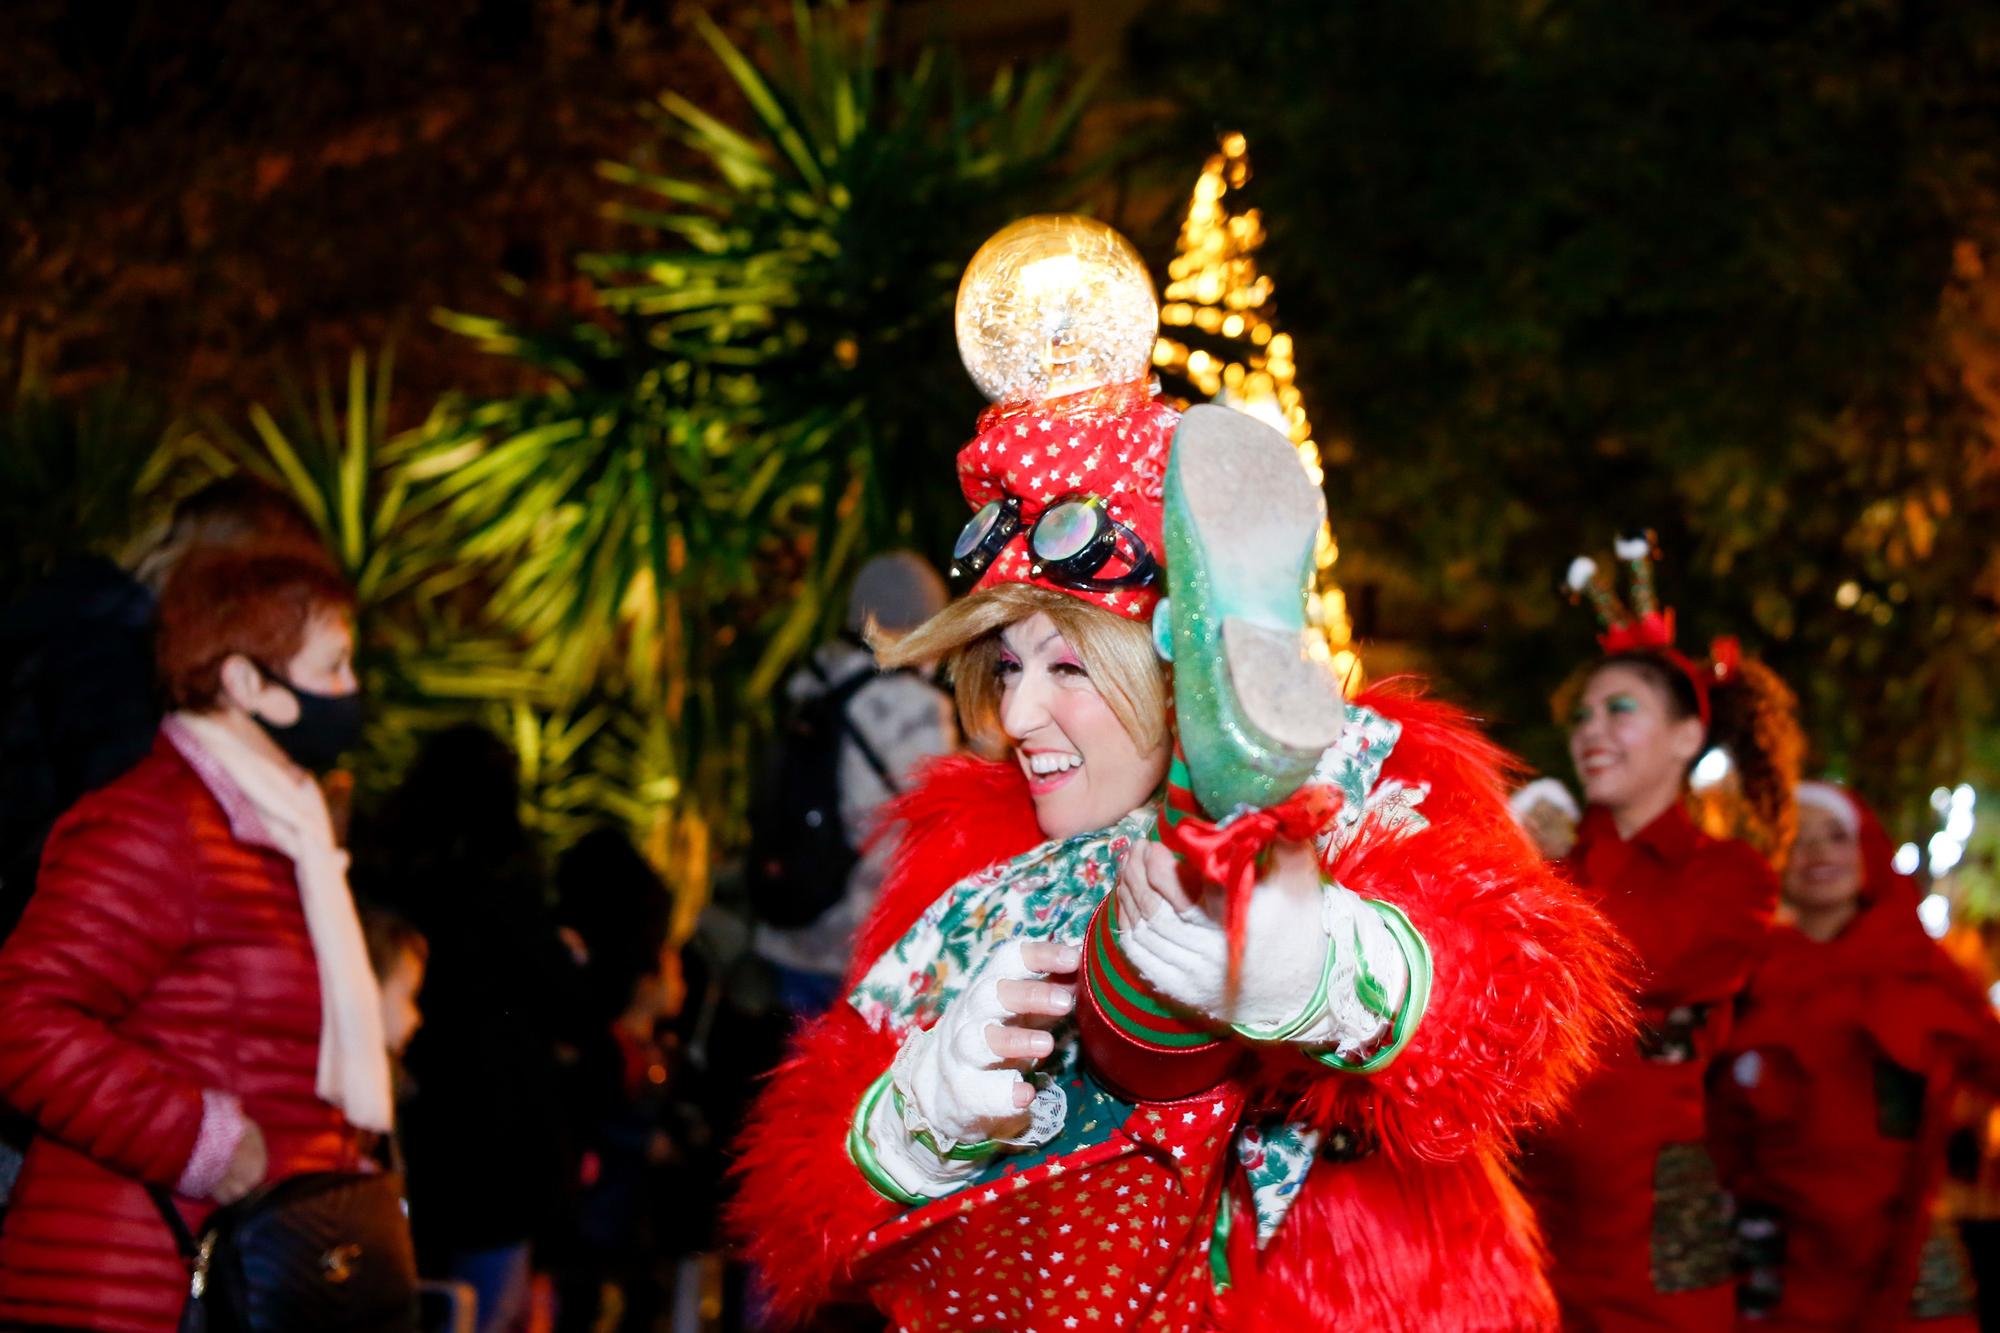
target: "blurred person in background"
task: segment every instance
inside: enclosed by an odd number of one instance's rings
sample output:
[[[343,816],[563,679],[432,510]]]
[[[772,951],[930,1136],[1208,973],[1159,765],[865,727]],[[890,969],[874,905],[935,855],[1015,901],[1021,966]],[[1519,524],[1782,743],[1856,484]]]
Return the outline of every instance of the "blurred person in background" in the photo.
[[[405,916],[380,906],[362,906],[361,919],[371,965],[378,979],[384,1038],[391,1062],[392,1081],[399,1125],[413,1089],[403,1061],[409,1044],[424,1022],[420,1002],[429,956],[429,943]],[[419,1283],[419,1328],[426,1330],[458,1330],[477,1318],[477,1294],[467,1283],[433,1280]],[[376,1156],[399,1171],[404,1167],[398,1138]]]
[[[378,979],[385,1044],[393,1060],[399,1062],[422,1023],[424,1017],[419,1003],[429,956],[428,941],[408,920],[396,913],[381,908],[363,908],[361,918],[372,969]]]
[[[406,916],[430,943],[422,1025],[405,1058],[412,1088],[402,1129],[418,1255],[426,1275],[465,1283],[477,1291],[480,1333],[517,1328],[528,1313],[533,1243],[545,1221],[557,1215],[562,1179],[554,1075],[562,954],[546,904],[543,867],[521,818],[517,759],[494,733],[469,723],[433,734],[375,819],[356,828],[357,879],[369,896]]]
[[[190,550],[206,547],[297,545],[302,551],[323,552],[317,532],[297,505],[277,490],[239,474],[209,484],[177,504],[168,523],[138,541],[128,569],[98,555],[74,554],[0,613],[0,665],[8,685],[0,708],[0,938],[26,906],[44,841],[57,818],[80,798],[136,765],[154,746],[163,708],[155,676],[154,629],[160,591],[176,563]]]
[[[1692,662],[1672,646],[1672,617],[1652,606],[1649,563],[1634,589],[1648,615],[1616,620],[1602,603],[1604,656],[1582,672],[1570,716],[1570,749],[1587,807],[1561,869],[1608,917],[1638,957],[1638,1032],[1616,1043],[1559,1120],[1524,1141],[1523,1179],[1544,1227],[1565,1328],[1606,1333],[1639,1329],[1709,1331],[1730,1326],[1736,1315],[1725,1199],[1706,1141],[1704,1075],[1726,1041],[1732,1004],[1763,954],[1777,897],[1777,880],[1764,856],[1747,842],[1713,838],[1698,829],[1688,810],[1690,771],[1711,746],[1723,749],[1739,773],[1745,800],[1775,847],[1788,843],[1800,743],[1790,690],[1761,664],[1740,659],[1732,641],[1717,642],[1711,662]],[[1650,561],[1646,542],[1622,558]]]
[[[1947,1172],[1940,1196],[1941,1210],[1956,1223],[1971,1262],[1980,1328],[2000,1330],[2000,1098],[1969,1087],[1959,1097],[1959,1124],[1946,1147]],[[1980,915],[1968,901],[1954,901],[1950,926],[1939,945],[1990,1001],[2000,996],[2000,919]]]
[[[358,1168],[361,1134],[391,1128],[391,1087],[379,996],[325,802],[314,779],[358,739],[362,704],[352,663],[351,589],[322,561],[295,550],[201,550],[178,562],[161,595],[156,651],[171,710],[141,763],[82,800],[50,834],[32,901],[0,955],[0,1095],[37,1126],[0,1239],[0,1324],[105,1330],[109,1333],[173,1333],[188,1295],[188,1272],[148,1187],[167,1189],[190,1228],[263,1184],[304,1172]]]
[[[1969,1086],[2000,1095],[2000,1024],[1979,986],[1922,930],[1913,882],[1893,870],[1891,844],[1874,814],[1850,790],[1820,781],[1798,787],[1799,833],[1783,879],[1783,900],[1793,924],[1779,927],[1740,1004],[1731,1052],[1716,1077],[1713,1133],[1719,1163],[1736,1199],[1739,1248],[1747,1267],[1739,1298],[1744,1326],[1777,1330],[1972,1330],[1977,1327],[1968,1262],[1956,1236],[1933,1215],[1959,1092]]]
[[[579,970],[564,1075],[566,1137],[573,1145],[578,1243],[559,1280],[560,1328],[651,1330],[664,1311],[678,1259],[709,1247],[723,1168],[697,1098],[699,1070],[691,1066],[684,1036],[671,1025],[685,1012],[688,991],[682,951],[671,940],[672,900],[664,883],[620,829],[606,827],[589,833],[562,856],[557,867],[558,921]]]
[[[873,905],[893,850],[893,838],[870,842],[879,808],[906,788],[921,763],[957,748],[953,702],[925,670],[880,671],[862,635],[870,629],[894,639],[942,610],[949,593],[934,567],[912,551],[892,551],[866,561],[853,582],[842,634],[817,649],[786,685],[791,721],[779,750],[767,762],[753,830],[748,872],[757,924],[754,948],[777,971],[781,1003],[795,1014],[817,1014],[833,1001],[852,949],[854,932]]]

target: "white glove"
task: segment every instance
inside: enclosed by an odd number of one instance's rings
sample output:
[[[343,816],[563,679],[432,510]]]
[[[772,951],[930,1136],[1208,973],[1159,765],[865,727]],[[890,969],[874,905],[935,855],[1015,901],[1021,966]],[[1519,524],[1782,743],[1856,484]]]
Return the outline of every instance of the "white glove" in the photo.
[[[1004,981],[1044,981],[1048,974],[1028,968],[1017,939],[997,948],[977,978],[950,1003],[934,1027],[914,1033],[905,1041],[890,1069],[894,1096],[883,1096],[867,1128],[879,1164],[904,1190],[934,1198],[953,1191],[981,1167],[981,1160],[956,1160],[947,1155],[954,1147],[991,1142],[1011,1147],[1038,1146],[1052,1139],[1064,1123],[1067,1101],[1059,1085],[1040,1087],[1027,1107],[1016,1106],[1016,1092],[1034,1059],[1005,1059],[994,1052],[988,1038],[989,1026],[1019,1022],[1019,1016],[1000,1001],[998,987]],[[931,1147],[914,1137],[920,1131],[929,1136]]]
[[[1372,1046],[1392,1021],[1363,1004],[1358,990],[1364,961],[1391,1016],[1400,1008],[1408,986],[1408,961],[1382,916],[1349,889],[1323,881],[1308,847],[1281,845],[1250,900],[1241,974],[1233,994],[1228,987],[1228,942],[1224,894],[1212,887],[1198,904],[1186,904],[1178,887],[1172,853],[1154,844],[1139,844],[1124,871],[1146,887],[1127,882],[1120,904],[1119,948],[1157,993],[1198,1013],[1254,1033],[1292,1028],[1287,1040],[1306,1045],[1334,1045],[1345,1056]],[[1329,978],[1326,999],[1314,1014],[1304,1014],[1324,974]]]

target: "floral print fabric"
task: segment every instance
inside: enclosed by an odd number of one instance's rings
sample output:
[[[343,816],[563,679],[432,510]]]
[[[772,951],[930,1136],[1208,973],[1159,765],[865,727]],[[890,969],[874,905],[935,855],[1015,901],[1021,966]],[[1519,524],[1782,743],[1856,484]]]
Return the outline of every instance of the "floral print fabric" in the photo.
[[[1106,829],[1044,844],[1002,865],[969,877],[941,896],[865,974],[848,1001],[878,1031],[903,1032],[932,1025],[957,995],[976,981],[997,947],[1010,939],[1049,940],[1081,947],[1092,915],[1114,885],[1126,851],[1151,833],[1156,812],[1144,806]],[[1365,708],[1355,707],[1339,742],[1324,755],[1313,780],[1340,792],[1339,812],[1319,843],[1322,861],[1330,861],[1366,829],[1375,837],[1422,828],[1427,822],[1418,808],[1428,792],[1423,786],[1381,781],[1381,773],[1400,734],[1400,726]],[[1233,1142],[1218,1145],[1221,1152],[1233,1151],[1250,1184],[1260,1248],[1276,1234],[1318,1156],[1320,1136],[1303,1125],[1272,1119],[1231,1129]],[[1054,1142],[1028,1157],[1004,1154],[967,1189],[1004,1177],[1017,1185],[1034,1171],[1110,1139],[1132,1108],[1112,1098],[1080,1072],[1074,1023],[1057,1026],[1047,1080],[1069,1090],[1069,1121]]]

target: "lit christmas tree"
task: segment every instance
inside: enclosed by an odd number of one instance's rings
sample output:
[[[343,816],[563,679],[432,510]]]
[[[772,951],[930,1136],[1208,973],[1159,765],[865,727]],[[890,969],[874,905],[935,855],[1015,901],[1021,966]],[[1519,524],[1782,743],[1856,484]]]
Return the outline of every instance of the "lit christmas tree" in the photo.
[[[1250,172],[1245,136],[1231,132],[1206,163],[1195,187],[1168,275],[1161,312],[1162,330],[1154,351],[1154,365],[1193,396],[1219,402],[1267,422],[1292,440],[1316,486],[1324,480],[1320,454],[1297,386],[1291,336],[1279,331],[1271,314],[1273,282],[1259,271],[1254,254],[1265,238],[1259,211],[1251,208],[1232,215],[1224,202],[1229,190],[1246,185]],[[1351,692],[1362,675],[1344,594],[1332,576],[1339,549],[1329,526],[1322,528],[1316,554],[1317,576],[1314,619],[1324,632],[1332,664]]]

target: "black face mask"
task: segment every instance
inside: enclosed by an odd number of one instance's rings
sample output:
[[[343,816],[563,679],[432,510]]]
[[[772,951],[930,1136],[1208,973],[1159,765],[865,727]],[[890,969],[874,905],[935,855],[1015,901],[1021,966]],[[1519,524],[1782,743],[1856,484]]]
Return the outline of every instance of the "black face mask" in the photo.
[[[328,695],[305,691],[277,674],[266,672],[267,678],[291,692],[299,704],[299,717],[292,725],[279,726],[258,715],[256,721],[291,760],[315,774],[333,768],[345,752],[353,748],[360,740],[363,717],[363,697],[359,691],[343,695]]]

